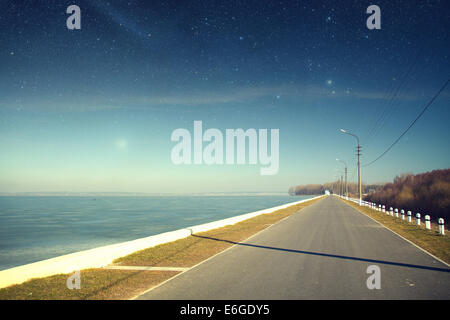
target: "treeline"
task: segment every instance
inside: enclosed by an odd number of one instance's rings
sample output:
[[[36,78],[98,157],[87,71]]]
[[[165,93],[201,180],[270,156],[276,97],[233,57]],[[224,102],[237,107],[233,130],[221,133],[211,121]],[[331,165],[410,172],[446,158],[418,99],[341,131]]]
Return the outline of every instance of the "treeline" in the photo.
[[[395,177],[393,183],[388,183],[379,191],[366,195],[364,199],[368,201],[380,204],[384,204],[388,207],[394,207],[399,209],[410,210],[414,213],[421,213],[422,216],[429,214],[434,222],[438,218],[444,218],[447,224],[450,219],[450,168],[443,170],[436,170],[416,175],[410,174],[405,174]]]
[[[337,181],[321,184],[314,184],[300,185],[293,187],[289,188],[289,194],[294,195],[313,195],[324,194],[326,190],[333,194],[345,194],[345,182]],[[347,183],[348,195],[351,197],[357,197],[358,193],[358,184],[349,182]],[[363,183],[362,190],[363,194],[375,191],[381,189],[383,185],[378,184],[364,185]]]

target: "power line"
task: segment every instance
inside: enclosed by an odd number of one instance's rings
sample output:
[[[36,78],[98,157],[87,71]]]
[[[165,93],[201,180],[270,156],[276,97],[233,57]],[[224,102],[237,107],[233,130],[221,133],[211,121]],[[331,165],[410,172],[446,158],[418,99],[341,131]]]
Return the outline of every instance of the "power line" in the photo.
[[[389,92],[390,98],[387,102],[386,100],[385,106],[381,114],[370,131],[368,135],[368,143],[366,143],[366,147],[381,131],[385,124],[387,119],[392,115],[398,104],[399,92],[403,92],[406,84],[411,80],[410,76],[411,72],[415,72],[419,58],[424,48],[423,45],[418,51],[415,57],[411,62],[407,70],[399,78],[400,82],[396,88],[393,86],[390,88],[394,89]]]
[[[424,108],[411,124],[409,126],[391,145],[391,146],[378,157],[374,160],[367,164],[362,167],[365,167],[371,165],[382,157],[400,140],[409,130],[417,121],[431,105],[435,100],[441,93],[445,88],[450,81],[450,79],[448,79],[445,83],[435,95],[431,100]]]

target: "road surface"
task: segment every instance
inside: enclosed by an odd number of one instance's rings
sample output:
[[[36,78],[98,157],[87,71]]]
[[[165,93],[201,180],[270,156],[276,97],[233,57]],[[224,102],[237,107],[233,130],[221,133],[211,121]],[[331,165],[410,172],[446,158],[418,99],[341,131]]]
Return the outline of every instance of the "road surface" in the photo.
[[[137,299],[238,299],[242,300],[257,299],[418,299],[450,299],[450,271],[449,267],[333,196],[329,196],[303,209],[245,241],[238,244],[142,295]],[[367,273],[367,268],[372,265],[378,266],[380,271],[380,289],[368,289],[367,280],[372,274]]]

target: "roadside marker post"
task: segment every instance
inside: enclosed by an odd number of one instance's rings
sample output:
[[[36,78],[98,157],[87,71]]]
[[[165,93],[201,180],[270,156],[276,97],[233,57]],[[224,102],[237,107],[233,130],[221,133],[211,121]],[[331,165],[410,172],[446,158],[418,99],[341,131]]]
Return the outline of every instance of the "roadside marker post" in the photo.
[[[445,235],[444,220],[443,218],[439,218],[438,221],[439,230],[439,234],[444,235]]]
[[[431,230],[431,226],[430,217],[429,215],[425,215],[425,225],[426,229]]]

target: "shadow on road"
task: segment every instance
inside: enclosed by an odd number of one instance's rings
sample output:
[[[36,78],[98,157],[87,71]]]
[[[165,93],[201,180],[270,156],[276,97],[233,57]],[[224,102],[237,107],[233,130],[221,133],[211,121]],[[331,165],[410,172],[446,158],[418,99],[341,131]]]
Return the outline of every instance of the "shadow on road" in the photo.
[[[410,264],[388,261],[379,260],[346,256],[315,252],[299,250],[273,247],[244,243],[231,241],[229,240],[215,238],[196,235],[193,234],[192,236],[205,239],[224,242],[237,245],[244,246],[259,248],[263,249],[276,250],[287,252],[303,254],[319,256],[330,257],[334,258],[351,260],[368,262],[375,263],[404,267],[422,269],[434,271],[445,272],[450,272],[450,268],[441,268],[426,266]]]

